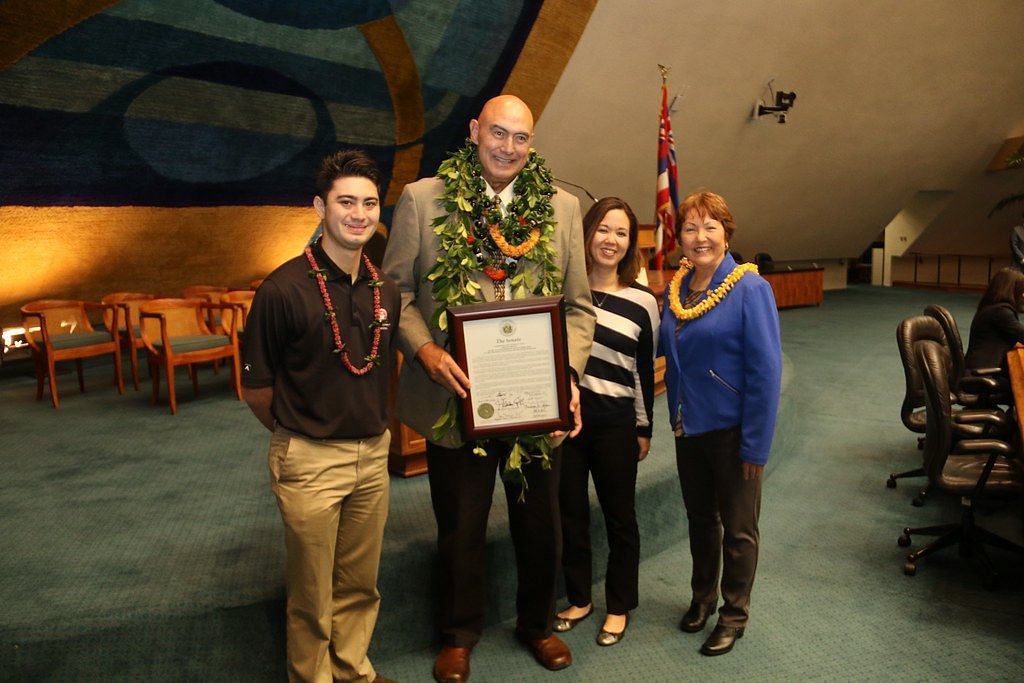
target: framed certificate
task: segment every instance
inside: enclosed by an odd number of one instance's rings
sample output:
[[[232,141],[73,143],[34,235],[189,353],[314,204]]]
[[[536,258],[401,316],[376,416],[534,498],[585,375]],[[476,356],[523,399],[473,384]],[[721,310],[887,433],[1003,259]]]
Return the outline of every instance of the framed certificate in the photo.
[[[539,433],[569,429],[573,423],[569,408],[570,380],[563,296],[555,296],[467,305],[448,308],[448,326],[454,358],[470,379],[471,387],[463,401],[463,435],[466,440],[478,440],[501,435]]]

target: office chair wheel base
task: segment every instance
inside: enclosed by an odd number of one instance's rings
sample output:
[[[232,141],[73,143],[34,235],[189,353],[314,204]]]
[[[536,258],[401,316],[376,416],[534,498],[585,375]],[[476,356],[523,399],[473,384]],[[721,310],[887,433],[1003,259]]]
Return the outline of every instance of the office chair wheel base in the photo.
[[[897,485],[896,479],[894,475],[890,475],[886,483],[886,487],[890,489],[896,489]]]
[[[916,575],[916,564],[912,562],[908,561],[904,564],[903,573],[908,576],[912,576]]]
[[[924,503],[924,498],[919,495],[914,497],[911,501],[912,506],[917,507],[923,507]]]
[[[898,537],[897,542],[900,547],[907,547],[911,545],[911,540],[910,536],[904,533]]]

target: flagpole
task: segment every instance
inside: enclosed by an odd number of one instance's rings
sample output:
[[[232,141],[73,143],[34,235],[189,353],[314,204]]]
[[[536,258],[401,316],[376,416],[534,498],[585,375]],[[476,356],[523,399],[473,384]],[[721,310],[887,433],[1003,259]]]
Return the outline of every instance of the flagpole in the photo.
[[[661,109],[659,113],[659,124],[658,175],[656,181],[655,242],[654,269],[660,271],[664,266],[664,254],[663,245],[665,228],[663,223],[661,207],[661,191],[658,185],[661,181],[662,145],[661,137],[665,134],[665,107],[667,95],[667,76],[670,68],[661,64],[657,64],[661,76],[662,84],[661,90],[662,98]]]

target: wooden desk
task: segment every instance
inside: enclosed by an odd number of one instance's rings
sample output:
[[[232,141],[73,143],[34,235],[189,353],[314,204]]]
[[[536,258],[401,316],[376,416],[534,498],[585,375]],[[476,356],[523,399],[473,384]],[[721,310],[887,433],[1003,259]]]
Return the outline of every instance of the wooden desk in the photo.
[[[1016,406],[1024,406],[1024,348],[1017,347],[1008,352],[1007,356],[1009,373],[1014,400]],[[1024,434],[1024,409],[1015,410],[1018,424],[1021,434]]]
[[[762,275],[772,287],[775,296],[777,308],[781,309],[795,306],[820,305],[823,300],[823,268],[799,270],[786,270],[773,272]],[[662,299],[666,285],[677,271],[671,270],[660,271],[648,270],[647,274],[650,288],[658,300],[659,306],[663,307]]]
[[[390,394],[389,399],[392,416],[389,426],[392,436],[388,459],[388,468],[391,473],[403,477],[410,477],[419,475],[427,472],[427,464],[425,454],[426,441],[424,437],[400,421],[395,414],[395,400],[398,388],[398,379],[403,360],[402,352],[396,352],[396,361],[393,366],[392,375],[390,381]]]
[[[762,274],[772,287],[775,296],[777,308],[781,309],[800,306],[819,306],[823,300],[823,268],[813,268],[797,270],[781,270]]]

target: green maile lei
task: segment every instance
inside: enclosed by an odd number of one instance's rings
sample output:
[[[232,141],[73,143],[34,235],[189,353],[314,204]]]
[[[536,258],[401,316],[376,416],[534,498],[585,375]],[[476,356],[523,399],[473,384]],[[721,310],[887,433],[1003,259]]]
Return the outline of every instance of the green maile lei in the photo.
[[[463,147],[439,165],[437,176],[444,181],[444,192],[437,198],[446,213],[433,220],[432,226],[439,245],[437,261],[426,275],[437,307],[429,322],[431,327],[447,332],[447,307],[485,302],[481,286],[474,280],[475,272],[482,271],[498,284],[506,279],[513,299],[557,295],[561,290],[562,279],[551,241],[555,231],[554,214],[551,201],[554,191],[551,174],[544,164],[544,159],[531,148],[526,164],[515,180],[513,198],[504,215],[494,202],[487,197],[476,145],[467,139]],[[510,450],[502,473],[505,479],[521,484],[521,498],[527,487],[523,467],[538,458],[543,469],[550,469],[552,447],[546,435],[518,435],[479,441],[473,452],[484,458],[491,443],[505,444]],[[444,412],[433,426],[433,439],[438,442],[461,427],[459,405],[454,396],[449,398]],[[537,230],[540,236],[529,250],[520,255],[515,247],[528,244]],[[496,229],[505,243],[504,248],[496,243],[492,235]]]

